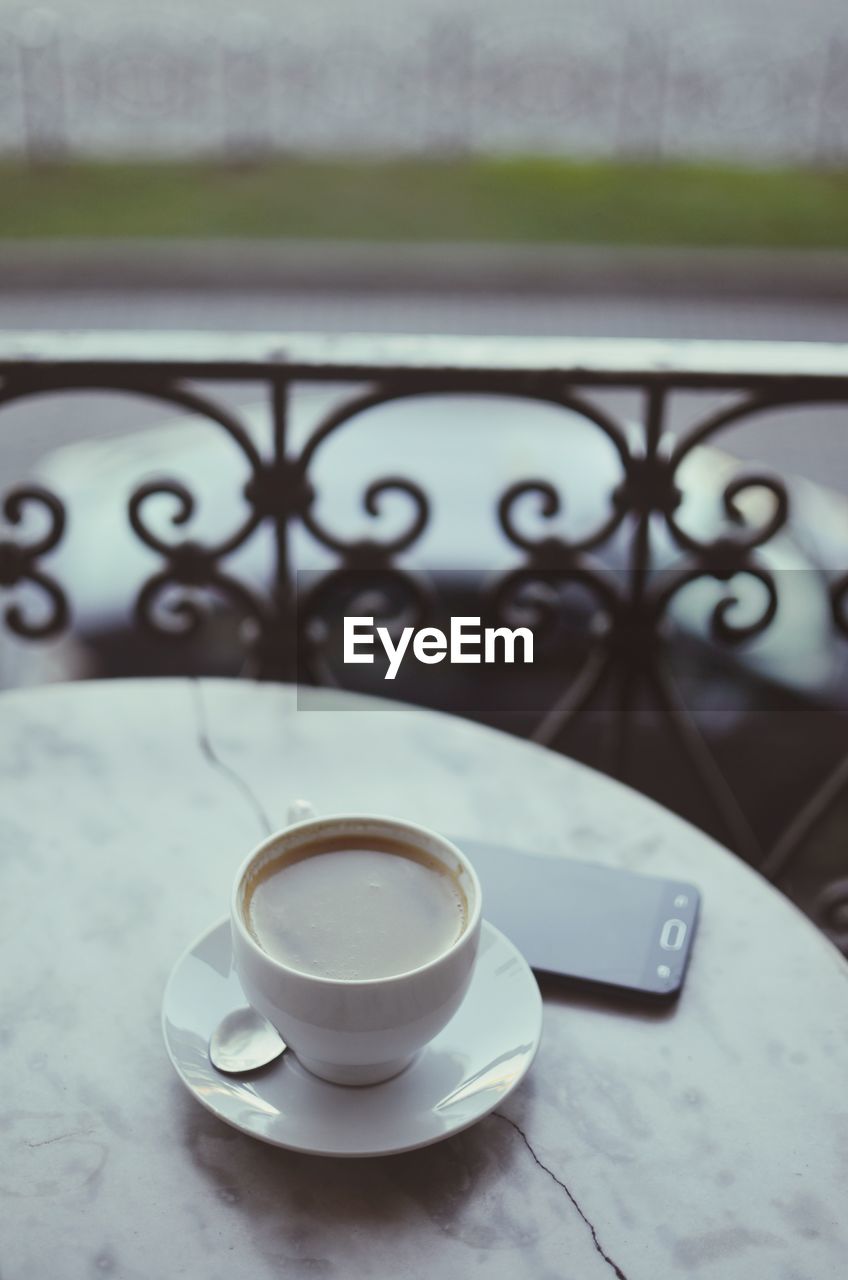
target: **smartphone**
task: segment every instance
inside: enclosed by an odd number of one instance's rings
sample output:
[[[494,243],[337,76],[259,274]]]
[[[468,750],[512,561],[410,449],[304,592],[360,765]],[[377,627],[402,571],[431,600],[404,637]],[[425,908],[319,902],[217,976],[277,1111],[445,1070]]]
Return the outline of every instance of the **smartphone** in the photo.
[[[692,945],[700,904],[700,892],[691,884],[608,867],[564,857],[541,856],[485,842],[456,839],[477,870],[482,885],[484,916],[518,946],[533,970],[559,976],[577,983],[654,1000],[672,1000],[681,989]]]

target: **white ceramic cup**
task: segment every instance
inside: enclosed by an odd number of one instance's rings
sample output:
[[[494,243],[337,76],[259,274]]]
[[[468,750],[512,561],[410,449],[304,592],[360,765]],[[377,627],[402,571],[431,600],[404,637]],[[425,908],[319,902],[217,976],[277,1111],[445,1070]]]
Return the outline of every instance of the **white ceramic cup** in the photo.
[[[447,1023],[461,1004],[470,982],[478,948],[481,923],[481,889],[476,873],[468,860],[453,843],[422,826],[398,819],[360,814],[347,814],[301,820],[264,840],[242,864],[235,879],[231,902],[231,927],[234,964],[247,1000],[275,1026],[306,1069],[331,1082],[348,1085],[375,1084],[400,1072]],[[314,839],[342,835],[367,840],[369,835],[401,841],[437,859],[457,878],[467,901],[465,928],[451,946],[414,970],[386,977],[352,980],[329,978],[298,971],[263,951],[246,926],[245,897],[252,880],[269,860]]]

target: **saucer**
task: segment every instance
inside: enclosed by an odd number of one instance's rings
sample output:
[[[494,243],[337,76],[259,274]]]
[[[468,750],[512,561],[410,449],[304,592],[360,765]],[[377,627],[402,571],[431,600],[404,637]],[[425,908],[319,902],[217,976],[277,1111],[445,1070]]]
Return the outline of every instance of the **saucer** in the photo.
[[[163,1033],[170,1060],[187,1088],[202,1105],[228,1124],[263,1141],[300,1152],[339,1157],[379,1156],[413,1150],[447,1138],[486,1116],[518,1086],[535,1058],[541,1036],[543,1003],[534,977],[522,955],[495,927],[483,921],[477,962],[466,998],[450,1022],[401,1074],[385,1082],[367,1087],[347,1087],[324,1082],[305,1070],[290,1050],[267,1067],[240,1078],[221,1074],[210,1064],[207,1040],[225,1013],[246,1002],[232,964],[229,921],[225,920],[211,928],[177,961],[166,986],[162,1010]]]

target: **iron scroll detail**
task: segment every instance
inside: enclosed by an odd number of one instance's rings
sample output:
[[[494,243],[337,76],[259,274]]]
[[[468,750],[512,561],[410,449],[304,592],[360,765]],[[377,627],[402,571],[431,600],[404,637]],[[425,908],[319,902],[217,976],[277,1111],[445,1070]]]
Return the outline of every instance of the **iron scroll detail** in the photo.
[[[0,540],[0,588],[10,589],[26,582],[37,588],[46,603],[47,611],[41,619],[31,617],[19,603],[14,602],[6,606],[4,617],[11,632],[22,639],[43,639],[59,635],[67,628],[70,620],[70,611],[66,595],[59,583],[42,569],[39,562],[59,544],[66,526],[65,506],[57,496],[41,485],[30,484],[12,490],[4,497],[3,516],[11,526],[21,525],[28,507],[40,508],[49,518],[47,531],[33,541],[21,542],[10,539]]]

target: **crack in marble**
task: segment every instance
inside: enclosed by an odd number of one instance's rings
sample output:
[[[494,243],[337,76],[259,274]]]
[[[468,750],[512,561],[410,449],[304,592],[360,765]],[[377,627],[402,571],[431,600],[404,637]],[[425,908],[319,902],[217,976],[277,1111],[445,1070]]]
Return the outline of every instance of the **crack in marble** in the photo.
[[[627,1276],[618,1265],[606,1252],[600,1243],[595,1226],[591,1222],[568,1187],[538,1156],[523,1129],[514,1121],[503,1113],[496,1111],[492,1114],[507,1123],[519,1135],[535,1163],[542,1170],[564,1191],[568,1199],[584,1223],[588,1228],[591,1234],[595,1250],[612,1270],[618,1280],[628,1280]]]
[[[247,781],[234,769],[220,758],[212,745],[200,683],[198,679],[191,679],[190,684],[196,712],[198,741],[201,752],[212,768],[228,779],[248,802],[259,821],[265,835],[270,835],[274,828],[265,809]]]
[[[61,1134],[54,1137],[35,1142],[27,1141],[26,1146],[32,1149],[38,1148],[67,1140],[72,1138],[84,1136],[89,1136],[95,1131],[92,1129],[84,1129]]]

